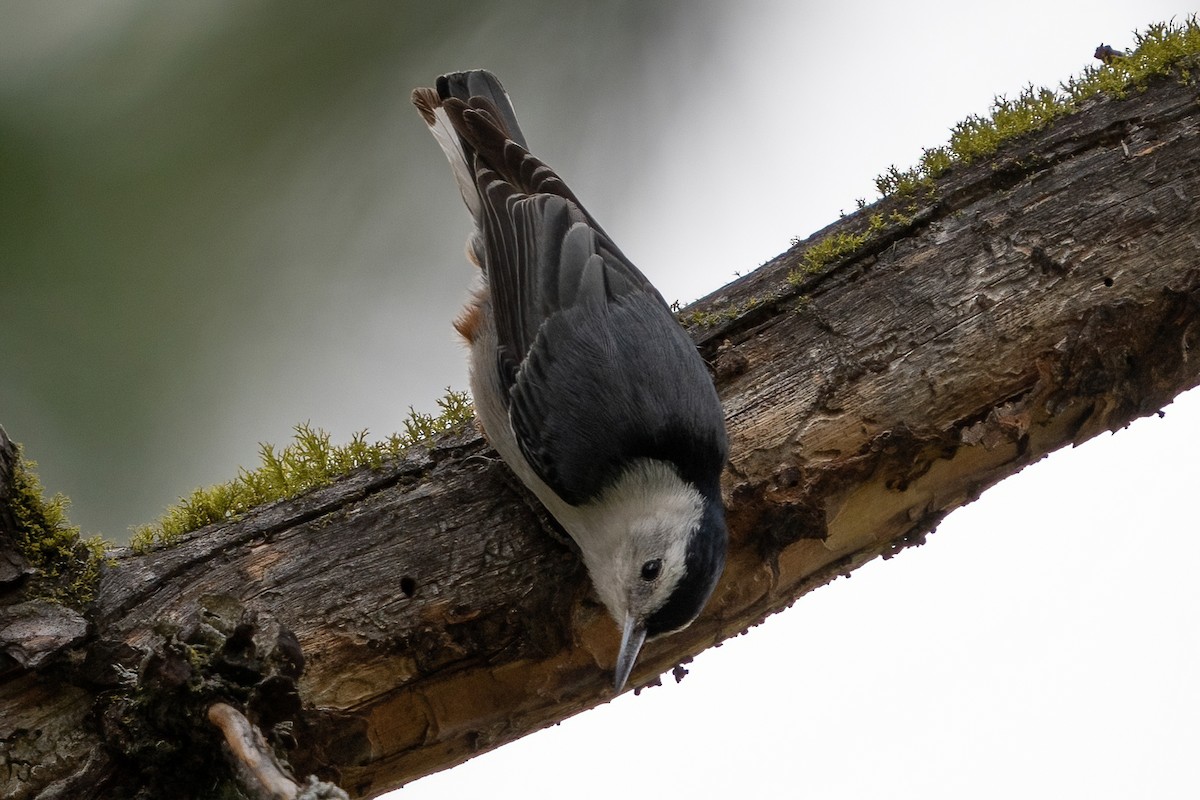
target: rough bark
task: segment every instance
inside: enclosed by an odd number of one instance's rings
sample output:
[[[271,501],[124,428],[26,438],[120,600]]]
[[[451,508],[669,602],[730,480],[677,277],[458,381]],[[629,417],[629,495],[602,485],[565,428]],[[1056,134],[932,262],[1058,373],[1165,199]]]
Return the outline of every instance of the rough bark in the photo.
[[[840,222],[696,305],[720,324],[693,332],[715,371],[729,426],[733,454],[724,481],[732,543],[727,571],[706,613],[686,631],[647,646],[631,682],[640,684],[792,603],[804,592],[923,539],[948,512],[1044,454],[1153,413],[1200,378],[1200,135],[1196,87],[1163,80],[1123,101],[1099,100],[1051,128],[1009,144],[995,159],[952,170],[926,200],[893,199]],[[34,665],[5,661],[0,676],[0,796],[99,798],[127,795],[148,774],[145,738],[196,737],[191,746],[220,751],[220,736],[201,715],[217,699],[244,710],[302,775],[316,773],[358,796],[372,796],[608,700],[617,636],[572,553],[548,533],[480,436],[465,432],[385,467],[197,532],[176,546],[144,555],[120,553],[87,611],[88,635]],[[788,282],[807,244],[831,232],[864,229],[869,213],[911,216],[819,276]]]

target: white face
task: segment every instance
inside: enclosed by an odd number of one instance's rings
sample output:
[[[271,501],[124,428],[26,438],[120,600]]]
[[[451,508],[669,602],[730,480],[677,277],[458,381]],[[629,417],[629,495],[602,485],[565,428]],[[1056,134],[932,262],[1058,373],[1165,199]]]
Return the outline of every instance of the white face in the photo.
[[[699,526],[703,510],[703,499],[697,490],[681,480],[671,466],[661,461],[643,460],[637,462],[594,502],[580,508],[571,522],[563,521],[580,548],[594,586],[613,618],[622,626],[628,614],[641,621],[663,606],[684,574],[687,542]]]

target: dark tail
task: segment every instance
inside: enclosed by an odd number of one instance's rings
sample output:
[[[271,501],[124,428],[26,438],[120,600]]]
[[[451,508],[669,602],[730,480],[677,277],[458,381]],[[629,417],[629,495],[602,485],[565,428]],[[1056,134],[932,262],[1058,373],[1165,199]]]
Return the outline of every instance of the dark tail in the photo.
[[[440,100],[444,101],[449,98],[454,98],[468,105],[474,105],[469,101],[477,97],[486,99],[494,108],[503,129],[507,137],[525,149],[529,149],[518,122],[511,100],[498,79],[488,71],[482,70],[467,71],[451,73],[441,76],[437,81],[437,93]]]
[[[485,186],[498,178],[520,194],[556,194],[574,203],[587,216],[579,201],[554,171],[530,154],[510,99],[498,79],[486,70],[474,70],[447,74],[437,79],[436,88],[417,88],[412,95],[412,100],[451,164],[461,195],[472,214],[478,229],[482,227]],[[468,248],[482,264],[482,242],[476,234],[469,242]],[[593,227],[601,228],[587,215]]]
[[[488,71],[474,70],[445,74],[436,81],[436,88],[418,88],[412,92],[412,101],[449,161],[464,201],[478,225],[481,219],[481,204],[476,182],[475,152],[481,147],[494,157],[503,153],[505,140],[510,139],[525,150],[527,146],[509,98],[498,79]],[[474,119],[470,124],[463,119],[466,111]]]

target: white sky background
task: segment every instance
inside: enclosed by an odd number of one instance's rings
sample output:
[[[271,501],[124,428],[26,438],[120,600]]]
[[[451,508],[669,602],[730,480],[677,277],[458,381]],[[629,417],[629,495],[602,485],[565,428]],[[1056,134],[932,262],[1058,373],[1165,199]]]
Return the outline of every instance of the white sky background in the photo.
[[[774,795],[822,798],[1200,797],[1200,541],[1192,499],[1200,476],[1192,448],[1200,438],[1200,396],[1193,392],[1168,408],[1165,419],[1151,418],[1032,466],[950,517],[924,546],[867,567],[803,598],[794,608],[695,660],[683,682],[627,696],[446,772],[415,782],[394,797],[726,797]],[[574,187],[628,254],[656,280],[668,298],[700,296],[728,279],[730,266],[751,268],[875,193],[871,180],[891,164],[910,166],[925,147],[943,144],[953,123],[1028,84],[1055,86],[1088,64],[1098,43],[1130,46],[1134,28],[1189,13],[1188,5],[1156,2],[977,4],[958,3],[741,4],[698,86],[682,86],[677,119],[698,118],[684,141],[664,131],[649,174],[619,176],[629,193],[599,211],[584,188]],[[712,96],[740,97],[738,108],[711,106]],[[554,135],[525,126],[534,148]],[[519,112],[532,101],[510,85]],[[575,165],[551,163],[570,176]]]
[[[257,441],[287,442],[292,425],[309,419],[343,442],[363,427],[380,436],[401,428],[408,404],[428,411],[446,386],[466,387],[465,355],[449,327],[473,274],[461,255],[469,221],[442,155],[408,103],[408,91],[449,70],[486,65],[505,80],[534,151],[559,171],[623,249],[672,301],[697,299],[875,196],[874,176],[946,141],[952,124],[1029,84],[1054,86],[1091,63],[1096,45],[1131,46],[1132,31],[1197,9],[1161,0],[974,3],[695,1],[696,14],[665,14],[670,30],[624,31],[615,3],[561,2],[562,18],[538,18],[527,3],[495,3],[477,20],[456,3],[393,3],[344,3],[345,14],[380,22],[374,39],[347,23],[345,50],[294,21],[329,6],[224,0],[0,1],[0,202],[0,336],[0,424],[38,460],[45,485],[73,497],[73,521],[115,537],[193,487],[228,479],[257,460]],[[768,794],[819,798],[1200,797],[1200,544],[1194,510],[1200,393],[1190,393],[1156,417],[1036,464],[951,516],[926,543],[814,592],[755,630],[695,659],[684,682],[630,695],[403,789],[398,798],[722,798]],[[337,61],[378,47],[343,83],[321,84]],[[12,199],[9,168],[36,185],[36,197]],[[34,265],[10,270],[9,253]],[[262,29],[286,32],[260,44]]]

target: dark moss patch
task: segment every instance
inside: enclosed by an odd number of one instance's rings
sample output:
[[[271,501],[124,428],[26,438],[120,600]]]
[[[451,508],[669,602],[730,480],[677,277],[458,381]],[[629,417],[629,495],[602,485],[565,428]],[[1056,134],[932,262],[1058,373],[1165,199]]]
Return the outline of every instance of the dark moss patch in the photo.
[[[26,597],[47,599],[80,609],[92,600],[109,545],[98,536],[82,538],[79,526],[71,525],[66,514],[70,502],[60,492],[47,499],[36,469],[36,463],[25,458],[20,445],[15,445],[16,454],[3,496],[13,523],[13,536],[17,550],[27,561],[32,570],[28,582],[23,588]]]

